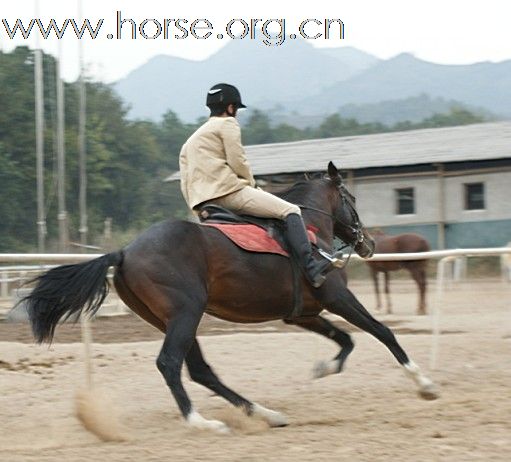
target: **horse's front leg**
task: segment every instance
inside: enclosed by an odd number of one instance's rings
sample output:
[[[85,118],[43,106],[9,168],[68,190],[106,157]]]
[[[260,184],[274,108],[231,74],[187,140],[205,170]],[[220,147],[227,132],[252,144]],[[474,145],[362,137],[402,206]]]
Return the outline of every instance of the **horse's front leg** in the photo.
[[[296,325],[302,328],[319,334],[332,340],[340,345],[341,349],[338,355],[331,360],[318,362],[314,367],[313,372],[313,378],[320,378],[331,374],[335,374],[341,372],[348,355],[353,351],[354,345],[350,335],[338,328],[322,317],[318,315],[313,317],[306,317],[289,320],[285,320],[286,323]]]
[[[391,330],[375,319],[371,315],[347,288],[332,278],[328,278],[324,285],[314,293],[319,302],[329,311],[342,317],[352,324],[374,336],[386,346],[404,369],[406,375],[412,378],[418,387],[420,396],[426,399],[436,399],[439,395],[436,387],[432,381],[423,374],[418,366],[412,361],[409,358],[397,341]]]

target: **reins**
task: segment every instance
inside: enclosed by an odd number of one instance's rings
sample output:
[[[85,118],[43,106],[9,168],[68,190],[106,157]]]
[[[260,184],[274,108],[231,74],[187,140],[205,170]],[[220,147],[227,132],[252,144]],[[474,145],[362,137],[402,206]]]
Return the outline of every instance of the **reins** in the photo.
[[[343,242],[343,245],[334,248],[334,251],[336,254],[343,251],[344,249],[349,248],[349,252],[347,257],[344,263],[343,267],[347,266],[349,262],[354,249],[354,245]],[[296,204],[302,209],[309,210],[317,212],[327,216],[334,221],[337,219],[334,215],[320,209],[305,205],[301,204]],[[359,231],[344,223],[343,224],[347,227],[351,228],[358,237]],[[343,222],[340,219],[339,221]]]
[[[320,209],[308,206],[301,204],[297,204],[300,209],[302,209],[311,210],[325,215],[333,219],[335,219],[334,215]]]
[[[355,220],[354,220],[357,226],[356,228],[348,224],[334,215],[323,210],[314,207],[308,206],[301,204],[297,204],[300,209],[311,210],[322,214],[331,218],[334,222],[337,221],[341,223],[344,226],[348,228],[357,236],[356,239],[359,243],[363,241],[363,234],[359,224],[358,215],[353,216],[353,209],[354,208],[350,207],[350,212]],[[352,246],[352,244],[345,244],[341,249]]]

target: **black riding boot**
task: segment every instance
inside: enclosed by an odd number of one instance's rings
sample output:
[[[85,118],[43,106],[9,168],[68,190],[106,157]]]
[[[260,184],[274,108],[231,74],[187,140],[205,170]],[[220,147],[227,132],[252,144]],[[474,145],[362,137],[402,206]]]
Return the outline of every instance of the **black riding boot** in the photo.
[[[308,238],[304,223],[300,215],[294,213],[287,216],[285,221],[287,226],[286,237],[292,252],[296,257],[308,281],[313,287],[317,288],[322,285],[326,278],[325,274],[334,269],[332,262],[325,259],[319,261],[314,259],[310,242]]]

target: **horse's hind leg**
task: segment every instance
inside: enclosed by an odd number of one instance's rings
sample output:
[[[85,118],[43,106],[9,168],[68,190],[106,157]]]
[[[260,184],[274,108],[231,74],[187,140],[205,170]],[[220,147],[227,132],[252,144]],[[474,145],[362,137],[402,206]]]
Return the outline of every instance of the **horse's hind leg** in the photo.
[[[113,282],[118,295],[130,309],[144,320],[165,334],[166,328],[163,322],[153,314],[150,310],[133,292],[127,284],[122,275],[122,270],[117,270],[114,274]]]
[[[350,335],[335,326],[327,320],[318,315],[314,317],[307,317],[284,321],[289,324],[293,324],[331,339],[341,346],[339,354],[329,361],[321,361],[316,364],[313,371],[314,378],[320,378],[331,374],[335,374],[341,372],[348,355],[353,351],[354,345]]]
[[[376,303],[377,303],[376,307],[376,311],[380,311],[381,309],[381,301],[379,289],[379,282],[378,280],[379,272],[371,268],[371,274],[374,286],[376,298]]]
[[[413,379],[419,388],[419,394],[426,399],[435,399],[438,395],[435,386],[431,380],[422,374],[418,366],[412,361],[408,357],[397,341],[391,330],[375,319],[371,315],[361,304],[351,292],[350,290],[337,284],[328,284],[328,280],[317,293],[318,299],[327,310],[342,317],[352,324],[369,333],[385,344],[398,361],[403,367],[407,375]]]
[[[201,429],[208,429],[223,433],[228,433],[229,429],[224,423],[216,420],[207,420],[194,410],[188,395],[182,385],[181,375],[183,363],[195,340],[196,331],[204,310],[205,300],[201,303],[188,297],[170,297],[176,309],[170,310],[171,316],[168,322],[164,343],[156,362],[159,370],[163,376],[175,399],[182,414],[190,426]]]
[[[259,415],[273,427],[280,427],[288,424],[286,417],[282,414],[249,401],[224,385],[206,362],[204,358],[197,339],[195,339],[190,349],[186,358],[186,363],[192,380],[206,387],[236,406],[242,408],[249,415]]]
[[[387,312],[388,314],[392,314],[392,304],[390,296],[390,289],[389,285],[390,281],[390,276],[388,271],[386,271],[382,274],[384,274],[384,279],[385,291],[387,308]]]
[[[410,269],[410,272],[419,289],[419,302],[417,314],[422,315],[426,315],[426,304],[425,300],[426,292],[426,271],[424,267],[420,266],[420,267]]]

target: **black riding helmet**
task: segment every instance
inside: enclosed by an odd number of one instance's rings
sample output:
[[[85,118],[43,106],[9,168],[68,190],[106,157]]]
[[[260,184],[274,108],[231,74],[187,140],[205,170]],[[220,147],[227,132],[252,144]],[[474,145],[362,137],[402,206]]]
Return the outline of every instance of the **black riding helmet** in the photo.
[[[237,108],[247,108],[242,102],[240,93],[237,88],[232,85],[224,83],[220,83],[213,86],[208,92],[206,102],[206,106],[210,108],[226,107],[230,104],[232,104]]]

